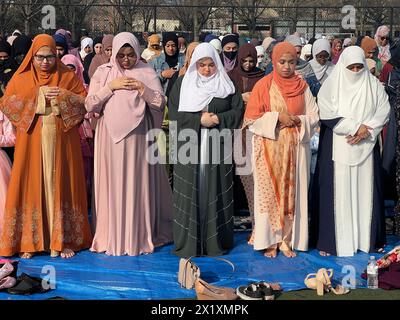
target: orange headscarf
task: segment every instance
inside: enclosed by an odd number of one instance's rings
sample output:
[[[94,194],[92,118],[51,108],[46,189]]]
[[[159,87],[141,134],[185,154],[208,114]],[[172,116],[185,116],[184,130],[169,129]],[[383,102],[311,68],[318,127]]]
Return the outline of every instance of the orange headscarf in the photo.
[[[36,110],[36,102],[38,95],[40,86],[56,86],[69,92],[76,95],[85,96],[86,92],[83,85],[73,71],[67,68],[58,58],[53,69],[49,72],[44,72],[34,66],[33,60],[34,56],[41,48],[45,46],[49,47],[54,54],[56,53],[56,45],[54,40],[50,35],[42,34],[35,37],[31,47],[25,58],[8,85],[5,93],[0,102],[0,107],[12,123],[17,127],[27,132],[35,116]],[[64,110],[67,112],[73,113],[73,110]]]
[[[186,72],[189,67],[192,56],[195,49],[199,44],[199,42],[191,42],[187,48],[186,53],[184,65],[180,70],[179,72],[179,76],[181,76],[185,75]]]
[[[363,38],[361,42],[361,47],[364,51],[366,55],[367,54],[375,49],[375,50],[377,49],[377,45],[376,41],[368,36],[367,36]]]
[[[304,110],[304,93],[308,86],[306,82],[300,78],[297,74],[293,74],[291,77],[287,78],[282,77],[277,71],[277,64],[280,58],[285,54],[290,54],[293,58],[297,59],[297,53],[295,47],[291,44],[287,42],[282,42],[274,47],[272,55],[272,61],[274,68],[273,72],[258,82],[253,90],[245,112],[245,117],[249,119],[259,119],[265,112],[269,112],[271,109],[270,104],[269,91],[273,80],[274,81],[287,104],[287,109],[290,114],[297,115],[303,114]],[[259,96],[264,96],[264,101],[258,101]],[[262,90],[263,94],[257,94],[257,90]]]

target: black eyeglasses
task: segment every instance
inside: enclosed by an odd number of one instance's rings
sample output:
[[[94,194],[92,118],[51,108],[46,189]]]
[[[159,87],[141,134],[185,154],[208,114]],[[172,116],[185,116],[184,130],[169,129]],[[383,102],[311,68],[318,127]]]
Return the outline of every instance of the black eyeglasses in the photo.
[[[383,41],[384,40],[388,40],[390,38],[386,37],[381,37],[379,38]]]
[[[48,61],[53,61],[57,58],[56,57],[55,55],[42,56],[44,55],[35,55],[34,57],[37,61],[41,62],[45,60],[46,59]]]

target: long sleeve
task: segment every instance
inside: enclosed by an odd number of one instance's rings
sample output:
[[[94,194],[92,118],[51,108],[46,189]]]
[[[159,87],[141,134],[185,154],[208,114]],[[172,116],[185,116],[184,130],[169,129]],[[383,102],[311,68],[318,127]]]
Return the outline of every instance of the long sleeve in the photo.
[[[278,131],[277,127],[279,118],[279,112],[266,112],[262,117],[256,120],[255,120],[253,124],[249,126],[249,130],[253,133],[259,136],[272,140],[277,140],[278,136]]]
[[[317,79],[314,73],[313,73],[309,75],[305,78],[305,80],[309,86],[310,89],[314,97],[318,97],[317,96],[321,87],[321,85],[319,81]]]
[[[244,105],[242,97],[240,91],[236,88],[235,94],[232,96],[231,105],[231,110],[224,112],[218,113],[219,123],[218,129],[234,129],[239,128],[243,118],[244,112]]]
[[[11,123],[8,119],[8,118],[1,114],[0,119],[3,118],[3,120],[0,120],[0,124],[2,127],[0,138],[0,147],[11,147],[15,145],[16,140],[15,129]]]
[[[179,105],[180,91],[183,77],[182,77],[177,80],[172,88],[168,101],[168,107],[170,123],[170,129],[172,124],[171,121],[176,121],[179,129],[191,128],[199,133],[201,126],[201,112],[192,113],[188,112],[178,112]]]
[[[306,110],[305,115],[300,115],[299,117],[301,121],[300,137],[299,138],[301,143],[308,143],[313,135],[315,126],[319,123],[319,109],[315,98],[312,93],[310,89],[307,89],[305,93],[305,102]]]
[[[373,118],[365,123],[364,124],[372,128],[372,130],[370,130],[371,135],[370,137],[371,141],[375,141],[382,130],[385,124],[388,122],[390,113],[390,106],[388,96],[384,90],[380,90],[380,94],[379,96],[377,109]]]
[[[154,69],[156,73],[162,84],[164,84],[168,79],[163,77],[161,74],[164,70],[163,65],[163,59],[164,55],[160,55],[160,56],[150,62],[151,65]]]
[[[163,111],[165,106],[166,99],[163,93],[157,90],[153,90],[145,85],[145,87],[142,95],[141,96],[151,108],[161,111]]]
[[[100,70],[98,69],[93,76],[90,83],[89,92],[87,97],[85,101],[85,105],[87,112],[94,112],[100,114],[104,106],[108,99],[113,95],[113,91],[112,91],[107,84],[102,87],[100,82],[100,78],[101,74]]]

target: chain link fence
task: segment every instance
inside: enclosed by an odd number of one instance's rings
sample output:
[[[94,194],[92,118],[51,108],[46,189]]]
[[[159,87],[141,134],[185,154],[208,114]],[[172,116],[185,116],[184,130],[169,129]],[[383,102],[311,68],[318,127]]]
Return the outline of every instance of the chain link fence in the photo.
[[[262,38],[270,35],[274,37],[298,32],[306,38],[310,38],[318,33],[347,36],[352,35],[373,35],[377,27],[383,24],[391,26],[392,37],[398,37],[400,32],[400,7],[371,7],[355,8],[355,28],[343,28],[343,22],[346,17],[346,13],[342,13],[342,7],[255,7],[221,6],[212,7],[206,6],[161,6],[143,5],[139,6],[102,4],[92,1],[90,5],[68,4],[43,3],[42,1],[30,1],[37,3],[35,8],[31,8],[32,14],[28,17],[22,13],[21,8],[28,9],[28,4],[21,3],[17,6],[5,7],[4,0],[0,4],[0,32],[4,34],[10,34],[14,29],[18,29],[28,34],[46,33],[54,33],[53,29],[45,30],[42,26],[43,15],[40,10],[46,4],[54,6],[56,14],[56,27],[71,30],[75,40],[86,34],[95,36],[107,33],[116,33],[122,31],[130,31],[140,36],[144,33],[160,33],[172,31],[185,35],[190,42],[201,33],[212,33],[220,35],[230,32],[236,32],[244,36]]]

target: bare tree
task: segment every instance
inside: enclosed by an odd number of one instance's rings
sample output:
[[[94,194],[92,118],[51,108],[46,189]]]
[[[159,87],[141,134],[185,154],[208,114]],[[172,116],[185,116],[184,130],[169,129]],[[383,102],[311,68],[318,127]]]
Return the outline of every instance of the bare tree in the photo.
[[[29,34],[33,31],[32,28],[35,19],[39,19],[41,12],[43,4],[43,0],[14,0],[14,4],[16,8],[17,14],[21,17],[24,22],[24,30],[25,34]]]
[[[0,35],[6,31],[10,26],[13,19],[13,13],[12,15],[13,7],[11,2],[6,0],[1,0],[0,3]]]
[[[239,20],[240,22],[245,24],[248,28],[250,35],[255,35],[258,22],[265,14],[267,10],[267,6],[270,4],[271,0],[236,0],[232,3],[238,7],[235,10],[235,18]]]
[[[121,22],[119,27],[119,31],[127,30],[131,31],[133,28],[134,19],[133,19],[139,11],[139,7],[144,5],[145,3],[141,0],[108,0],[109,3],[112,4],[115,9],[118,13],[121,19]]]
[[[213,7],[219,3],[219,0],[208,0],[204,1],[190,0],[171,0],[172,7],[168,8],[169,12],[180,22],[182,28],[188,31],[192,31],[194,36],[195,41],[200,32],[204,27],[210,18],[212,14],[216,13],[220,9]]]

